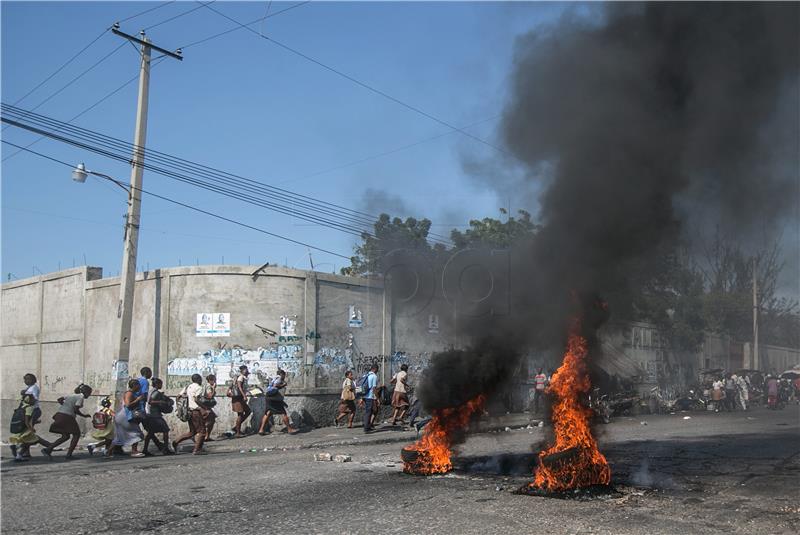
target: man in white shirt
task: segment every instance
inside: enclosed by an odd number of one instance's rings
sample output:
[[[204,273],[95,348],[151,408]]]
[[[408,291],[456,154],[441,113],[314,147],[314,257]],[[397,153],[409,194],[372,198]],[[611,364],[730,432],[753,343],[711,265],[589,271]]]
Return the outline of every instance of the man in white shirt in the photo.
[[[198,374],[193,374],[191,378],[192,382],[184,390],[178,397],[186,397],[188,402],[189,416],[188,422],[189,426],[189,431],[176,439],[172,444],[174,452],[178,454],[178,446],[182,441],[193,438],[195,444],[193,454],[197,455],[202,454],[202,447],[205,439],[206,421],[208,409],[200,406],[197,402],[197,398],[203,394],[202,377]]]
[[[394,391],[392,397],[393,415],[392,413],[391,425],[396,425],[398,419],[402,422],[410,406],[407,393],[408,387],[407,383],[408,371],[408,364],[403,364],[400,371],[391,378],[391,383],[395,385]]]

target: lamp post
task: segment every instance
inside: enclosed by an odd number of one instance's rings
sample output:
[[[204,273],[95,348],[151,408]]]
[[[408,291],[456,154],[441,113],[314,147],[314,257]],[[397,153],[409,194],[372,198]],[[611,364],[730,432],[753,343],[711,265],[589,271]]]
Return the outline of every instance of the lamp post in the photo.
[[[108,180],[125,189],[128,194],[128,207],[125,225],[124,247],[122,265],[120,272],[120,298],[118,303],[115,326],[118,343],[115,356],[113,375],[115,383],[115,408],[119,409],[120,398],[127,389],[129,374],[128,368],[136,270],[136,262],[141,205],[142,182],[145,156],[151,58],[151,52],[155,50],[165,56],[182,61],[181,49],[173,52],[155,45],[146,36],[143,29],[137,37],[121,31],[119,23],[115,23],[111,29],[114,34],[140,46],[140,70],[130,183],[129,188],[107,175],[87,170],[82,163],[73,170],[72,179],[80,183],[85,182],[87,175],[91,174]]]
[[[119,345],[114,364],[115,393],[115,408],[119,409],[119,405],[122,394],[127,390],[129,352],[134,294],[136,256],[138,245],[138,226],[141,197],[141,191],[133,187],[126,186],[121,182],[108,175],[87,169],[84,163],[79,163],[72,172],[72,178],[75,182],[84,183],[88,175],[96,176],[109,181],[126,191],[128,195],[128,206],[125,225],[123,257],[122,268],[120,274],[120,297],[116,315],[118,322],[117,328]]]

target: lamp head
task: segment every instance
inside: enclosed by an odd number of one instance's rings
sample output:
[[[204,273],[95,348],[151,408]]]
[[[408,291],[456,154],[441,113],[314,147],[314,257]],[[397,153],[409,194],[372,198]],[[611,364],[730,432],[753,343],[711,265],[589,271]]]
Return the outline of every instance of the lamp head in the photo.
[[[72,172],[72,179],[77,182],[81,183],[85,182],[88,175],[84,163],[79,163],[76,167]]]

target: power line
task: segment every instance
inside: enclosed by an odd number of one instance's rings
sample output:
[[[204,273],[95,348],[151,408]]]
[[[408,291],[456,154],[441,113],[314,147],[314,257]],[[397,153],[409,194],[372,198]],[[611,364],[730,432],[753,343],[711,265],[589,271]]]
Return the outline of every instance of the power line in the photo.
[[[246,26],[250,26],[294,9],[310,3],[312,0],[306,0],[270,14],[253,20],[244,24]],[[217,38],[242,29],[238,22],[237,25],[230,29],[211,35],[207,37],[180,47],[184,50],[190,47],[198,45]]]
[[[166,19],[144,29],[148,31],[152,29],[182,17],[200,9],[206,5],[200,2],[201,5],[194,7],[193,8]],[[214,3],[217,0],[211,0],[208,4]]]
[[[159,152],[148,149],[143,167],[158,174],[239,200],[314,223],[358,236],[365,234],[364,223],[360,224],[336,212],[329,203],[283,190],[284,194],[272,195],[250,188],[250,192],[243,192],[236,188],[241,187],[241,183],[232,183],[228,177],[241,178],[227,173],[179,159],[172,159],[179,161],[176,172],[175,164],[161,156]],[[4,105],[2,121],[118,161],[129,162],[133,145],[69,125],[63,125],[60,134],[37,125],[24,124],[16,116],[8,118],[15,113]],[[89,133],[75,139],[75,132],[82,130]],[[249,193],[262,194],[266,199],[259,199]],[[188,168],[194,175],[181,173]],[[211,178],[212,182],[202,180],[203,176]],[[253,181],[249,181],[267,187],[272,187]],[[286,202],[291,204],[292,208],[287,208]],[[295,205],[300,205],[302,209],[296,209]],[[179,162],[188,162],[188,166]],[[322,216],[317,212],[325,212]]]
[[[81,55],[108,32],[111,28],[106,28],[86,45],[34,87],[13,103],[17,105],[54,77]],[[171,0],[164,3],[137,13],[121,20],[118,22],[124,22],[138,17],[144,14],[159,9],[177,0]]]
[[[343,169],[352,166],[367,162],[375,159],[394,154],[453,134],[455,131],[451,130],[446,132],[419,140],[415,142],[377,153],[355,160],[322,170],[311,173],[295,178],[279,182],[279,184],[303,180]],[[497,119],[500,116],[495,116],[483,120],[474,122],[459,128],[465,129]]]
[[[65,122],[69,124],[90,111],[135,81],[140,77],[138,73],[115,89],[105,95],[100,99]],[[18,150],[3,158],[1,162],[5,162],[10,159],[23,152],[23,150]],[[163,61],[165,57],[160,57],[151,63],[151,70]],[[46,136],[40,136],[24,147],[28,148],[42,140]]]
[[[423,110],[387,93],[340,70],[324,63],[314,58],[272,38],[259,33],[248,26],[232,18],[207,4],[204,7],[249,31],[260,38],[272,43],[296,55],[360,86],[393,102],[412,111],[464,135],[465,136],[481,143],[507,155],[512,155],[501,148],[455,126]]]
[[[145,167],[162,174],[225,194],[241,195],[239,192],[220,187],[217,182],[223,182],[257,193],[262,193],[259,188],[264,188],[281,200],[287,200],[287,196],[294,196],[289,201],[307,208],[322,211],[334,216],[341,216],[339,210],[349,211],[346,208],[282,189],[168,155],[152,149],[147,149]],[[129,160],[129,155],[133,150],[133,144],[42,116],[3,105],[4,121],[40,134],[83,147],[125,161]],[[289,210],[280,205],[267,203],[267,207],[273,208],[288,215],[298,216],[311,222],[323,220],[315,215],[310,216]],[[343,218],[349,223],[366,224],[373,222],[365,216],[361,219],[356,215],[345,214]],[[211,184],[174,172],[176,167],[180,171],[189,171],[196,175],[214,180]],[[337,225],[360,235],[361,229],[348,225]],[[33,122],[36,126],[9,119],[9,115],[16,118]],[[73,138],[55,135],[47,128],[55,130]],[[106,149],[118,152],[109,153]],[[166,169],[158,165],[167,165]],[[246,198],[253,201],[252,196]]]
[[[120,86],[103,96],[97,101],[77,114],[66,122],[70,123],[94,108],[115,94],[138,78],[138,69],[137,74]],[[232,32],[240,30],[241,26],[237,26],[229,30],[212,35],[198,41],[179,47],[184,50],[190,47],[207,42]],[[309,3],[312,0],[307,0],[252,21],[246,24],[251,25],[269,18],[274,17],[291,10]],[[119,21],[123,22],[127,21],[175,2],[177,0],[171,0],[158,6],[148,9]],[[189,13],[195,10],[193,9],[179,15],[158,23],[149,28],[153,28],[174,19]],[[3,163],[24,151],[19,150],[2,159]],[[31,143],[25,146],[30,147],[40,141],[43,137],[39,137]],[[163,60],[163,58],[157,58],[151,66],[151,69]],[[105,34],[108,30],[107,28],[98,38]],[[202,4],[195,9],[204,8]],[[14,105],[18,104],[21,99],[14,103]],[[65,63],[59,70],[66,66]]]
[[[101,58],[89,67],[73,78],[63,86],[57,90],[31,109],[32,112],[37,109],[65,90],[92,70],[98,66],[121,49],[126,44],[123,43]]]
[[[105,29],[101,33],[54,71],[38,84],[13,103],[17,105],[54,77],[70,64],[107,33],[109,29]]]
[[[299,245],[349,260],[351,257],[347,256],[319,247],[253,226],[197,207],[189,204],[166,197],[140,188],[136,188],[137,191],[159,199],[218,219],[274,237]],[[2,140],[3,143],[10,145],[56,163],[58,163],[71,169],[74,165],[58,159],[4,140]],[[109,179],[121,185],[125,186],[125,184],[115,180]]]
[[[118,21],[119,23],[126,22],[133,19],[145,14],[159,9],[175,2],[177,0],[170,0],[151,8],[142,11],[128,17],[122,19]]]
[[[144,167],[158,174],[238,200],[357,236],[372,235],[367,229],[375,222],[374,216],[367,215],[321,200],[279,188],[147,148]],[[118,161],[129,163],[133,145],[123,141],[4,104],[2,121],[19,127]],[[428,237],[431,242],[446,243],[434,237]]]
[[[372,234],[365,228],[374,224],[374,219],[365,219],[372,216],[358,216],[358,212],[324,201],[279,188],[153,150],[147,148],[144,167],[160,175],[235,199],[360,237]],[[1,121],[115,160],[129,163],[133,145],[123,141],[4,104],[2,104],[3,114]],[[444,242],[433,237],[429,237],[430,242]]]

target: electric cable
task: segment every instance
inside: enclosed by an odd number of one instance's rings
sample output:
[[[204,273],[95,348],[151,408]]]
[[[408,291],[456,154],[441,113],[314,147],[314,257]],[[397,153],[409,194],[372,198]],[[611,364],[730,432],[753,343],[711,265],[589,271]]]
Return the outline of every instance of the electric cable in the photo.
[[[136,188],[136,191],[185,208],[252,230],[299,245],[304,246],[322,252],[351,261],[351,257],[303,242],[244,223],[203,209],[180,201],[145,190],[141,188]],[[1,142],[10,145],[56,163],[58,163],[69,168],[73,168],[73,165],[58,159],[30,149],[17,145],[6,140]],[[125,187],[125,183],[109,178],[108,179]]]

